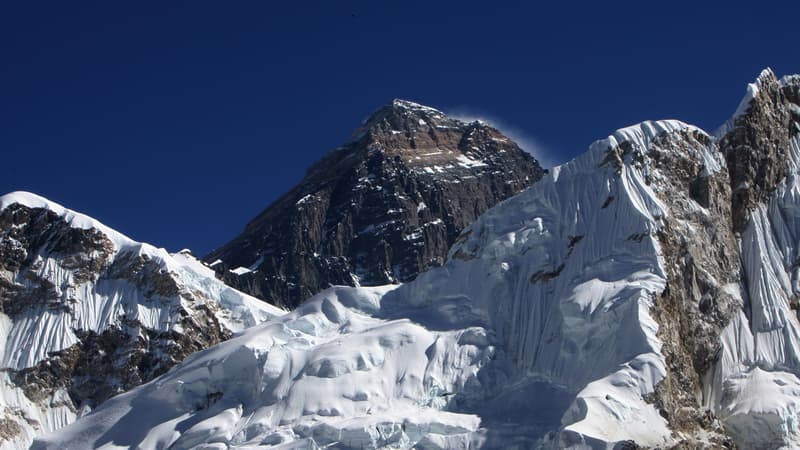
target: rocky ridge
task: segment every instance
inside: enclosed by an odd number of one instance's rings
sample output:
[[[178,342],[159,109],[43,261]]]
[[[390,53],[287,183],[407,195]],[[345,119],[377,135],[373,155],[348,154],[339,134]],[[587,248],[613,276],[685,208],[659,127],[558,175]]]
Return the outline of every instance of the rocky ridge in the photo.
[[[0,414],[3,426],[1,448],[11,448],[27,445],[36,433],[60,428],[109,398],[159,376],[188,355],[228,339],[233,333],[282,313],[258,300],[237,292],[215,279],[214,273],[186,252],[170,256],[166,251],[133,241],[93,220],[32,194],[19,192],[0,197],[0,352],[2,359],[2,394]]]

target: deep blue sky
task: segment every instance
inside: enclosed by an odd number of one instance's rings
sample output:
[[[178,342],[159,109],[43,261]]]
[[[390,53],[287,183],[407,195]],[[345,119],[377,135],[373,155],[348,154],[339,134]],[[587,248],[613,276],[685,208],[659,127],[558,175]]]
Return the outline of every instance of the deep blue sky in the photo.
[[[369,113],[393,98],[406,98],[448,111],[488,117],[518,135],[550,161],[563,162],[584,151],[591,142],[623,126],[647,119],[676,118],[713,130],[734,111],[748,83],[767,65],[780,75],[800,72],[800,2],[765,2],[737,7],[730,2],[638,2],[617,6],[568,2],[380,2],[376,1],[210,2],[36,2],[10,1],[0,7],[0,191],[30,190],[95,217],[137,239],[175,250],[188,246],[201,255],[235,236],[251,218],[302,178],[306,168],[324,153],[342,143]]]

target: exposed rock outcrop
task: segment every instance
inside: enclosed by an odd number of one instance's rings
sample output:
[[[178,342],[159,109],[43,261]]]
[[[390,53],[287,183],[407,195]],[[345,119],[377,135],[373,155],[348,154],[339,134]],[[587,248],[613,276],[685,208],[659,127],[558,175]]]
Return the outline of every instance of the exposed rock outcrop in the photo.
[[[797,95],[800,79],[789,77],[780,82],[770,70],[765,70],[748,89],[748,94],[733,119],[721,131],[717,140],[701,134],[663,135],[649,147],[647,172],[661,175],[660,179],[648,180],[654,190],[668,205],[670,211],[658,233],[669,281],[650,312],[658,324],[667,373],[651,397],[678,437],[677,448],[718,447],[733,448],[736,442],[745,447],[773,439],[764,429],[754,426],[749,432],[765,435],[750,442],[740,431],[725,428],[734,421],[722,405],[732,399],[719,399],[720,384],[727,383],[725,372],[725,334],[742,311],[749,311],[762,301],[752,288],[752,269],[742,264],[749,259],[742,236],[755,226],[751,215],[772,201],[788,177],[797,177],[792,141],[799,129]],[[738,370],[746,370],[748,364],[779,370],[785,369],[754,356]],[[715,159],[697,158],[691,149],[704,147]],[[786,436],[772,443],[777,446],[790,444]],[[771,328],[770,332],[782,332],[782,324]],[[793,352],[774,348],[765,352]],[[767,262],[750,260],[750,266]]]
[[[756,81],[748,86],[748,94],[736,115],[732,120],[732,126],[721,138],[719,146],[726,158],[732,192],[732,206],[734,230],[739,234],[743,231],[756,204],[766,202],[779,183],[785,179],[788,173],[789,155],[789,139],[799,132],[795,121],[800,117],[797,107],[797,91],[800,82],[788,82],[782,85],[771,70],[765,70]]]

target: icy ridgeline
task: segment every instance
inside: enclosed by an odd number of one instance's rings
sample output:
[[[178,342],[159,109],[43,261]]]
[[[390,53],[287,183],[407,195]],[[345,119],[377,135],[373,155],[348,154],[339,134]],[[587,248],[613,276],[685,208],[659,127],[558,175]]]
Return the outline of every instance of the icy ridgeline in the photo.
[[[241,330],[284,313],[260,301],[233,290],[215,279],[214,273],[186,252],[170,255],[164,250],[133,241],[89,218],[32,194],[17,192],[0,197],[0,356],[2,367],[0,378],[0,448],[27,447],[35,434],[60,428],[107,398],[160,375],[189,354],[215,344]]]
[[[797,446],[796,409],[800,395],[797,306],[800,193],[798,186],[800,78],[777,79],[767,70],[750,89],[752,95],[718,138],[678,121],[648,122],[622,130],[592,145],[588,153],[556,169],[531,188],[486,212],[461,235],[443,267],[428,271],[409,284],[383,288],[333,288],[316,295],[294,312],[248,330],[242,335],[191,357],[162,377],[108,401],[71,426],[41,438],[33,448],[242,448],[272,444],[284,448],[512,448],[626,445],[629,440],[643,446],[718,447],[735,441],[742,448]]]

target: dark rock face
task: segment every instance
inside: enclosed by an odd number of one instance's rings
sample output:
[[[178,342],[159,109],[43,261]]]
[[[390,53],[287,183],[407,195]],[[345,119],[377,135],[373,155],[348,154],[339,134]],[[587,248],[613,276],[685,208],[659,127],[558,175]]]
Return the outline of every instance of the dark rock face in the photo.
[[[413,280],[421,271],[442,264],[457,235],[481,213],[540,179],[544,172],[536,160],[495,129],[481,122],[466,123],[449,118],[437,110],[408,102],[396,100],[375,113],[346,145],[331,152],[310,168],[304,180],[249,223],[242,235],[204,258],[231,286],[280,306],[295,307],[306,298],[332,285],[376,285]]]
[[[724,289],[725,285],[741,286],[746,283],[739,246],[739,236],[747,226],[753,209],[766,202],[788,173],[789,139],[799,131],[793,111],[800,111],[796,102],[800,82],[781,84],[770,71],[765,71],[757,81],[758,91],[746,111],[735,119],[726,134],[717,142],[709,142],[699,135],[666,136],[656,144],[652,157],[663,173],[669,174],[667,182],[657,184],[664,190],[659,197],[668,201],[672,216],[664,218],[665,224],[658,236],[668,270],[668,285],[650,311],[659,326],[659,337],[664,344],[662,349],[667,365],[666,378],[657,387],[651,398],[675,431],[685,432],[685,437],[676,448],[701,448],[708,445],[708,438],[715,448],[735,448],[734,443],[713,413],[704,407],[701,393],[703,379],[720,357],[720,334],[743,304]],[[726,164],[717,171],[709,171],[702,161],[685,157],[680,149],[689,143],[706,146],[724,157]],[[689,204],[692,200],[705,209],[699,210]],[[704,436],[699,441],[691,436]]]

